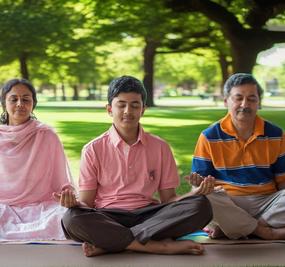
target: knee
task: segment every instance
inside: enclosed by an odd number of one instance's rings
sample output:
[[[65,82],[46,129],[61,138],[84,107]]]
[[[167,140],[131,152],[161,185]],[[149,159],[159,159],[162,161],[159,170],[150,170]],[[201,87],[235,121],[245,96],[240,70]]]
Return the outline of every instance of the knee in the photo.
[[[192,213],[196,213],[195,214],[204,218],[205,218],[206,221],[208,221],[212,220],[213,214],[211,205],[209,200],[203,195],[196,195],[198,196],[193,196],[184,200],[187,201],[188,205],[188,210],[192,210],[191,214]]]
[[[81,224],[78,216],[78,210],[75,208],[69,208],[65,213],[62,219],[62,224],[66,231],[69,232],[73,232],[73,230],[77,228],[77,225]]]
[[[208,221],[212,220],[213,216],[213,213],[211,204],[207,197],[203,195],[199,195],[201,196],[197,196],[197,210],[205,216]]]

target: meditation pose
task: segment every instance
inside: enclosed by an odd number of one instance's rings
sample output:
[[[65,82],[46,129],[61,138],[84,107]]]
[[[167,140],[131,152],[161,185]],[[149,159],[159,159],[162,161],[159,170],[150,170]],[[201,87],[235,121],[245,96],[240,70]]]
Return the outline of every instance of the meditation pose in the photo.
[[[259,84],[251,74],[238,73],[231,76],[224,85],[224,102],[229,111],[225,117],[202,132],[198,140],[193,160],[192,169],[194,173],[190,178],[191,184],[198,186],[203,181],[203,177],[210,175],[216,179],[215,186],[221,186],[224,190],[216,190],[207,196],[213,207],[213,221],[215,226],[210,229],[210,236],[214,238],[225,236],[231,239],[236,239],[246,237],[251,234],[263,239],[285,239],[285,231],[285,138],[282,129],[258,116],[257,112],[261,105],[262,90]]]
[[[60,205],[53,198],[53,193],[57,193],[59,197],[62,190],[70,190],[70,176],[62,145],[53,129],[36,120],[33,111],[37,103],[36,92],[33,86],[27,80],[21,79],[14,79],[7,82],[2,89],[1,101],[3,112],[1,116],[0,137],[0,241],[7,240],[62,240],[66,239],[61,228],[61,219],[66,209]]]
[[[107,111],[114,121],[109,130],[87,144],[82,152],[79,182],[79,201],[76,200],[73,194],[64,193],[66,199],[62,199],[62,204],[70,208],[63,217],[62,224],[67,237],[77,241],[83,242],[83,251],[86,256],[94,256],[106,253],[128,250],[150,253],[169,254],[203,254],[203,246],[190,240],[182,241],[175,240],[180,236],[203,228],[212,219],[212,211],[208,200],[203,194],[208,193],[208,185],[213,183],[214,179],[205,179],[195,191],[179,196],[175,195],[175,189],[179,184],[179,179],[176,164],[168,144],[160,138],[145,132],[139,122],[146,108],[146,91],[142,83],[134,77],[128,76],[123,76],[112,81],[109,87]],[[154,193],[158,193],[160,201],[154,198]]]

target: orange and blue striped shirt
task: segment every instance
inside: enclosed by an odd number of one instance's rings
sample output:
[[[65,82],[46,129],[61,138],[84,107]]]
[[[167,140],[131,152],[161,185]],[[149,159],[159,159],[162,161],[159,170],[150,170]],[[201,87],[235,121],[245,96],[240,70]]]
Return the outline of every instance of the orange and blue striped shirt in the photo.
[[[254,133],[247,141],[239,140],[232,122],[230,114],[227,114],[223,119],[209,127],[201,133],[196,146],[191,170],[204,176],[211,175],[216,178],[216,185],[222,185],[229,195],[246,195],[269,194],[278,191],[278,183],[285,183],[285,136],[282,129],[265,120],[258,116],[256,118],[256,123]]]

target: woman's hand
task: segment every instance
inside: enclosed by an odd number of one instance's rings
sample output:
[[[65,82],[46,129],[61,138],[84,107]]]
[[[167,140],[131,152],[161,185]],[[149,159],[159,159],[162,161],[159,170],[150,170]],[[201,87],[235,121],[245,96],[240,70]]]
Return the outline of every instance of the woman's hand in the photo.
[[[54,192],[53,194],[53,198],[58,202],[59,202],[61,206],[63,206],[67,208],[76,207],[74,206],[79,206],[79,202],[77,201],[75,193],[73,189],[71,188],[65,188],[59,193]]]

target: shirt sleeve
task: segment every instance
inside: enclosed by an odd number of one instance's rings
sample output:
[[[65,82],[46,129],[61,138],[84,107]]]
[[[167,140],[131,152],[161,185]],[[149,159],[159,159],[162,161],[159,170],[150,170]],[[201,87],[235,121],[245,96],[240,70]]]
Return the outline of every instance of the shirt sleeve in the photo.
[[[275,179],[277,183],[277,184],[284,183],[285,181],[285,134],[283,133],[281,142],[280,146],[280,150],[279,155],[276,161],[273,165],[273,170],[275,174]]]
[[[97,159],[96,154],[93,147],[90,145],[88,146],[83,148],[82,152],[80,165],[79,182],[79,191],[89,190],[93,190],[97,189],[98,173]]]
[[[163,143],[162,148],[162,152],[161,150],[162,156],[161,173],[161,178],[159,188],[159,190],[174,188],[178,187],[180,182],[177,168],[175,160],[171,150],[168,144],[167,143]]]
[[[198,139],[195,149],[192,164],[192,172],[196,172],[203,176],[207,176],[209,175],[216,176],[216,171],[213,165],[211,153],[210,146],[209,142],[203,133],[201,133]]]

